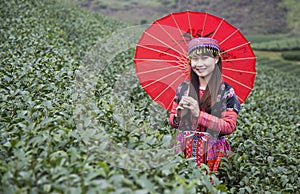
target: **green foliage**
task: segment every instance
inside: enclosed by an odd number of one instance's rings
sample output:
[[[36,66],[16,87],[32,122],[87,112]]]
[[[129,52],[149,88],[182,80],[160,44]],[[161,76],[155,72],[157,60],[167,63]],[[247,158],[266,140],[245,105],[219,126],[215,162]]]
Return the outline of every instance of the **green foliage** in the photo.
[[[282,57],[287,60],[289,60],[300,61],[300,50],[296,51],[286,51],[282,53]]]
[[[105,145],[98,146],[89,142],[91,137],[100,140],[95,132],[89,130],[81,131],[74,115],[77,100],[80,96],[74,87],[76,74],[83,62],[84,55],[99,39],[124,26],[118,22],[69,6],[57,1],[27,1],[1,1],[0,15],[1,45],[0,57],[1,61],[0,75],[0,103],[1,107],[0,116],[1,143],[0,148],[0,193],[149,193],[173,193],[184,192],[191,193],[196,190],[213,193],[217,192],[215,186],[221,185],[216,177],[212,175],[205,176],[206,169],[201,170],[191,161],[186,161],[180,156],[172,156],[176,159],[168,165],[148,169],[141,171],[119,168],[109,163],[97,151],[101,150]],[[128,128],[121,128],[112,116],[112,105],[106,103],[118,73],[108,68],[103,77],[99,76],[99,105],[102,109],[97,118],[100,124],[108,128],[107,132],[117,141],[134,148],[138,146],[144,149],[155,146],[155,143],[169,145],[170,139],[170,127],[166,127],[160,131],[150,131],[145,135],[141,137],[128,136]],[[125,60],[132,56],[132,50],[116,56],[118,60]],[[144,104],[141,98],[138,112],[143,115]],[[140,93],[138,97],[143,98],[146,96],[138,86],[135,92]],[[86,118],[85,124],[92,122]],[[214,186],[209,180],[215,180]],[[137,122],[131,118],[132,123]],[[149,103],[149,99],[143,100]]]
[[[253,48],[256,50],[273,51],[278,51],[295,50],[299,50],[300,48],[300,38],[290,38],[286,37],[288,38],[278,40],[266,41],[267,42],[255,43],[253,44]]]
[[[101,70],[94,86],[89,92],[80,90],[81,79],[78,75],[89,60],[85,58],[86,54],[98,41],[125,25],[98,15],[90,13],[54,0],[24,1],[2,1],[0,9],[0,57],[1,61],[0,72],[0,129],[1,133],[0,146],[0,193],[7,193],[198,193],[222,193],[279,192],[286,193],[299,191],[299,147],[299,78],[271,69],[266,65],[270,62],[266,59],[258,61],[258,73],[254,90],[243,106],[239,118],[236,132],[229,137],[234,153],[232,158],[224,161],[219,173],[215,174],[207,171],[207,166],[197,167],[193,160],[183,158],[181,154],[169,153],[169,148],[177,133],[167,124],[166,115],[153,114],[161,111],[149,98],[138,83],[132,68],[133,48],[115,54],[113,63]],[[88,100],[81,99],[84,92],[91,93],[98,107],[81,115],[79,103],[90,105]],[[135,154],[125,156],[123,147],[134,152],[135,148],[145,152],[144,158],[137,158]],[[127,85],[118,87],[131,92],[126,96],[122,96],[122,90],[116,91],[117,82],[123,78],[128,81]],[[119,168],[131,163],[139,165],[134,168]],[[162,148],[152,154],[145,151],[156,148]],[[97,130],[87,128],[93,124],[97,125]],[[148,163],[157,157],[157,163]],[[125,112],[119,112],[120,105]],[[102,48],[104,53],[108,48]],[[117,91],[120,95],[113,95]]]
[[[257,34],[255,35],[248,35],[246,38],[252,43],[259,43],[272,41],[276,41],[280,40],[285,39],[290,36],[287,34]]]
[[[296,192],[299,188],[299,179],[298,175],[299,165],[299,134],[300,131],[299,126],[299,79],[295,77],[289,76],[274,69],[266,63],[262,64],[262,61],[258,61],[258,72],[255,89],[242,107],[239,120],[237,125],[239,130],[234,133],[230,138],[232,143],[231,145],[235,152],[233,158],[224,162],[224,168],[222,168],[220,175],[227,185],[231,193],[249,193],[274,192],[285,193]]]
[[[268,58],[262,58],[258,60],[262,66],[267,66],[281,72],[287,73],[292,76],[298,76],[300,72],[300,68],[299,64],[296,64],[288,61],[276,60],[272,60]]]

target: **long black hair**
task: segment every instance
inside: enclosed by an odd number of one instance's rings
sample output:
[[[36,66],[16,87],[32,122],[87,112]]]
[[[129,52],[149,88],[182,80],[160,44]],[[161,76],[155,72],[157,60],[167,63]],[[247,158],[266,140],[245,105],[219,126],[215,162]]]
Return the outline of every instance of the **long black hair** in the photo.
[[[189,90],[188,95],[195,99],[198,103],[200,112],[202,110],[210,114],[212,113],[212,108],[216,101],[218,93],[219,92],[222,81],[222,62],[221,58],[217,52],[208,51],[205,47],[201,53],[208,56],[215,57],[219,56],[219,59],[213,71],[204,93],[200,99],[199,92],[199,90],[200,84],[198,75],[191,69],[190,74],[190,80],[189,84],[188,89]],[[191,128],[193,127],[193,126],[191,118],[191,111],[187,111],[189,112],[181,119],[179,126],[180,129],[187,130],[196,130]],[[186,129],[187,125],[189,126],[189,129]],[[191,61],[188,62],[191,64]]]
[[[200,98],[199,94],[199,90],[200,84],[198,76],[192,69],[190,72],[190,78],[189,95],[199,102],[199,109],[201,110],[205,110],[205,112],[210,113],[211,113],[211,109],[215,103],[216,101],[219,89],[222,82],[222,62],[221,58],[217,52],[212,52],[212,50],[203,49],[202,53],[209,56],[214,57],[215,57],[219,56],[219,60],[216,64],[211,77],[208,83],[205,91],[202,97]]]

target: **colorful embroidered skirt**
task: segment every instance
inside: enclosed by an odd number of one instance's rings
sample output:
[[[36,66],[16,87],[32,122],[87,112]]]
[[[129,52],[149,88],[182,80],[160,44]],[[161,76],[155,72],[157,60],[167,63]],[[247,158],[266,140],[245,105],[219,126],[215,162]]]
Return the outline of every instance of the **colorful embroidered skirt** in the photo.
[[[188,131],[184,131],[177,136],[177,140],[180,144],[180,148],[184,153],[187,158],[195,157],[197,165],[206,164],[212,172],[217,172],[222,157],[226,156],[231,150],[230,146],[224,136],[218,137],[213,137],[208,133],[204,132]]]

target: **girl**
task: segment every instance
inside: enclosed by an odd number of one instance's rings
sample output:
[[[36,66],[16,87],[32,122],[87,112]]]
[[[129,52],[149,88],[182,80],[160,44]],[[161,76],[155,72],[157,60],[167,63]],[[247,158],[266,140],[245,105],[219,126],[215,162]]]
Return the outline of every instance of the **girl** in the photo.
[[[207,164],[211,171],[217,171],[221,158],[231,151],[230,146],[225,137],[234,131],[238,114],[240,109],[240,104],[232,87],[228,84],[222,81],[222,61],[220,55],[220,49],[217,41],[210,38],[195,38],[190,41],[188,45],[188,52],[189,62],[191,66],[190,77],[190,81],[185,81],[178,87],[171,112],[169,116],[169,122],[172,127],[180,129],[180,133],[177,138],[186,157],[195,157],[197,165],[200,166],[202,163]]]

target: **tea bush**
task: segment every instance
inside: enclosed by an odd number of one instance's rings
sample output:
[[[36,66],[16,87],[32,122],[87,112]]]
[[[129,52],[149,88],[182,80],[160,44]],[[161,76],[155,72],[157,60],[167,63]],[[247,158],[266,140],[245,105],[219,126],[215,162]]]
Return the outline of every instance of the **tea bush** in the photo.
[[[287,60],[300,61],[300,50],[296,51],[286,51],[282,53],[282,57]]]
[[[289,61],[277,60],[272,60],[268,58],[261,58],[263,59],[259,59],[260,64],[264,66],[268,66],[269,68],[273,68],[279,71],[284,72],[290,74],[288,75],[298,76],[300,72],[300,66],[297,64],[293,63]]]
[[[80,130],[80,123],[77,123],[76,112],[78,94],[76,86],[76,72],[80,71],[79,67],[84,66],[85,55],[100,39],[125,26],[121,23],[71,6],[58,1],[36,1],[24,0],[22,1],[1,1],[0,33],[1,45],[0,56],[1,60],[0,77],[1,81],[0,96],[1,111],[0,122],[1,135],[0,154],[0,165],[1,193],[149,193],[176,193],[201,191],[215,193],[222,193],[215,187],[222,185],[214,175],[206,175],[206,170],[199,170],[195,167],[193,162],[185,161],[179,156],[174,156],[177,161],[166,166],[141,170],[131,170],[112,165],[98,152],[102,147],[89,143],[89,137],[97,137],[93,132]],[[128,140],[131,146],[139,146],[140,142],[125,134],[129,131],[118,132],[119,126],[112,117],[111,105],[107,103],[98,116],[99,125],[103,125],[114,138],[119,141]],[[100,95],[98,99],[101,108],[109,97],[110,90],[119,73],[108,70],[101,73],[106,76],[99,75],[98,91]],[[156,146],[154,140],[168,143],[170,134],[164,135],[170,128],[163,132],[151,131],[143,137],[146,141],[140,143],[146,146]],[[119,59],[131,57],[132,62],[132,54],[121,54]],[[137,89],[141,97],[145,96],[141,89]],[[215,180],[214,185],[210,183],[210,178]],[[86,123],[91,122],[85,118]]]
[[[265,41],[260,43],[255,43],[254,41],[253,48],[257,50],[274,51],[280,51],[295,50],[299,50],[300,48],[300,38],[296,38],[294,37],[290,38],[289,37],[285,38],[278,40]]]
[[[229,137],[232,143],[232,147],[235,152],[234,156],[229,162],[225,161],[225,166],[220,173],[222,178],[232,193],[240,192],[241,193],[260,193],[264,192],[269,193],[291,193],[299,190],[299,179],[298,175],[299,167],[299,138],[298,136],[300,131],[299,124],[299,91],[299,79],[293,76],[289,76],[258,61],[258,74],[255,82],[256,86],[247,101],[243,106],[237,125],[237,130],[233,135]]]
[[[258,61],[258,72],[254,90],[242,107],[236,130],[229,138],[234,152],[232,157],[224,161],[219,173],[209,173],[205,165],[201,168],[196,167],[192,160],[183,158],[181,154],[170,154],[169,148],[176,133],[168,124],[166,120],[167,115],[153,103],[140,86],[134,74],[132,61],[134,48],[116,53],[112,63],[97,71],[96,78],[89,74],[89,60],[86,56],[99,40],[122,28],[126,25],[54,0],[48,1],[38,0],[6,1],[2,0],[0,10],[0,36],[1,44],[0,57],[1,61],[0,72],[0,103],[1,107],[0,118],[1,141],[0,148],[0,193],[222,193],[245,193],[258,192],[273,193],[280,192],[284,193],[295,192],[299,190],[299,110],[299,78],[270,68],[262,61]],[[116,83],[123,78],[129,82],[126,86],[120,85],[120,91],[116,90]],[[128,89],[129,93],[123,97],[122,89]],[[97,82],[84,84],[92,77]],[[137,149],[146,154],[137,156]],[[100,52],[105,52],[107,48],[100,46]],[[121,105],[126,112],[118,111]],[[121,95],[115,97],[116,91]],[[83,98],[89,94],[91,98]],[[82,109],[81,104],[87,108]]]
[[[247,38],[251,43],[260,43],[265,42],[276,41],[280,40],[285,39],[288,37],[288,34],[258,34],[254,35],[247,35],[246,39]]]

